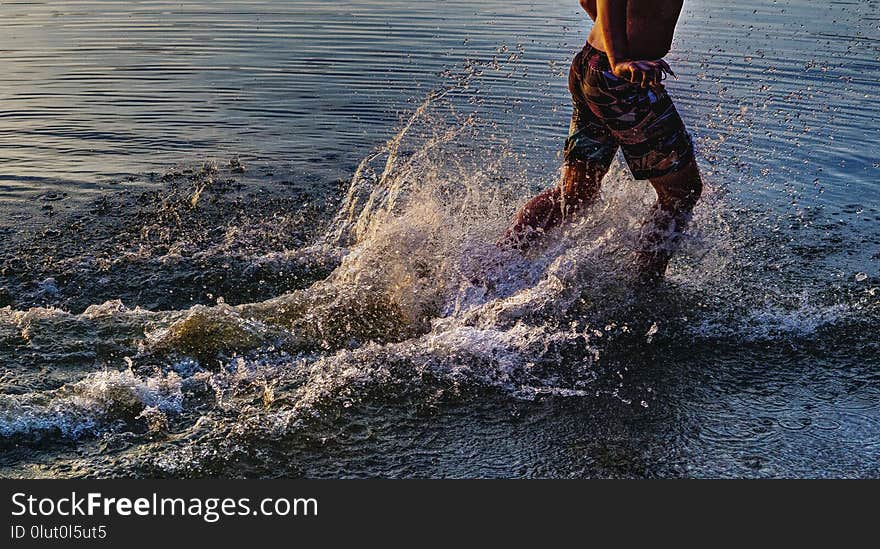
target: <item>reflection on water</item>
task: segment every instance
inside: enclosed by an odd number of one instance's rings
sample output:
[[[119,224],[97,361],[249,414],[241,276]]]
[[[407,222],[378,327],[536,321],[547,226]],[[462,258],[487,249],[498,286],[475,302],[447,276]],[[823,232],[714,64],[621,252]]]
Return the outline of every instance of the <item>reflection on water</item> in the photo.
[[[6,65],[0,84],[3,104],[2,186],[6,198],[45,186],[71,193],[120,176],[141,173],[205,155],[221,157],[240,155],[332,178],[342,176],[394,126],[408,102],[443,83],[442,73],[468,59],[500,59],[521,50],[521,62],[508,73],[486,80],[476,96],[499,129],[543,173],[556,155],[569,104],[562,76],[575,49],[583,42],[588,21],[575,2],[448,2],[424,5],[393,1],[362,0],[345,2],[38,2],[4,3],[0,44]],[[876,108],[866,104],[876,69],[878,8],[875,2],[838,2],[818,8],[800,1],[730,5],[712,0],[695,0],[687,5],[671,58],[683,79],[671,86],[696,134],[705,139],[734,141],[718,152],[753,169],[773,169],[773,180],[803,174],[833,192],[830,177],[857,184],[877,174],[869,144],[877,140]],[[727,122],[742,110],[737,124]]]
[[[880,317],[877,157],[880,106],[870,101],[880,70],[879,5],[869,0],[816,6],[803,0],[731,5],[714,0],[688,1],[670,60],[681,79],[668,84],[694,137],[709,187],[687,246],[660,289],[641,288],[629,274],[632,239],[652,195],[621,172],[612,173],[600,208],[526,258],[500,252],[492,244],[515,208],[532,190],[554,181],[569,113],[565,76],[569,60],[586,35],[587,21],[575,2],[451,2],[415,5],[399,1],[305,2],[150,2],[4,3],[0,44],[8,68],[0,78],[2,126],[0,312],[0,474],[32,476],[687,476],[876,476],[880,434],[879,347],[873,329]]]
[[[576,10],[508,2],[420,4],[397,2],[159,2],[4,3],[2,48],[7,65],[2,80],[4,111],[3,147],[8,151],[2,170],[6,192],[12,194],[54,182],[68,192],[107,178],[157,169],[201,155],[255,157],[277,165],[334,177],[346,174],[392,128],[409,101],[444,81],[438,74],[470,57],[507,57],[495,51],[502,45],[529,44],[530,58],[525,66],[535,75],[490,99],[494,107],[511,106],[528,99],[542,110],[527,117],[536,122],[563,100],[559,89],[552,100],[538,99],[559,70],[548,65],[550,61],[561,65],[580,38],[576,25],[583,25]],[[537,16],[547,29],[527,34]],[[547,139],[547,127],[530,137]],[[563,124],[561,120],[553,126],[553,140]],[[498,121],[507,127],[514,119]]]

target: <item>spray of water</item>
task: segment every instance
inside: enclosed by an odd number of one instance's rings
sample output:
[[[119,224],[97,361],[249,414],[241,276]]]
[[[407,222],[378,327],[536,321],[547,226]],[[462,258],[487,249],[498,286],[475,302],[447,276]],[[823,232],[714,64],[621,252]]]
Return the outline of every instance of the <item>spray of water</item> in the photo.
[[[600,203],[525,255],[495,245],[517,207],[536,189],[517,167],[518,159],[503,147],[481,147],[479,118],[457,114],[448,97],[451,90],[428,95],[386,144],[360,162],[334,215],[311,245],[283,252],[286,264],[337,265],[329,275],[308,287],[259,302],[233,305],[223,303],[164,312],[128,307],[118,300],[91,307],[79,315],[51,308],[0,309],[0,343],[32,353],[37,360],[84,370],[76,381],[36,387],[16,386],[0,395],[0,435],[16,442],[58,436],[64,438],[132,431],[201,442],[167,447],[158,442],[145,460],[169,474],[210,454],[207,448],[248,438],[290,437],[328,412],[368,400],[412,396],[425,402],[487,389],[527,400],[545,395],[576,396],[592,395],[604,361],[621,362],[621,348],[655,345],[680,323],[689,337],[729,337],[731,329],[766,338],[779,332],[765,329],[768,322],[798,323],[798,317],[771,301],[761,313],[739,314],[731,310],[748,308],[733,262],[738,243],[722,198],[710,190],[697,212],[693,230],[663,287],[643,287],[633,273],[633,257],[642,221],[655,197],[647,184],[635,182],[618,166],[607,176]],[[809,332],[845,317],[853,308],[833,303],[800,327]],[[272,254],[251,258],[255,265],[278,259]]]

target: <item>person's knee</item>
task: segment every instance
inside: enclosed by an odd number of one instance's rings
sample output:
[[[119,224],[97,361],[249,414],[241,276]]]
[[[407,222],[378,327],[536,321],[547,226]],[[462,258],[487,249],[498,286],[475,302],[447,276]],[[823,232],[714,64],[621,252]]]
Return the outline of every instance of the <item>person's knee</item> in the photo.
[[[666,208],[691,210],[700,198],[703,191],[703,184],[696,162],[692,161],[687,166],[673,173],[650,180],[656,191],[660,202]]]

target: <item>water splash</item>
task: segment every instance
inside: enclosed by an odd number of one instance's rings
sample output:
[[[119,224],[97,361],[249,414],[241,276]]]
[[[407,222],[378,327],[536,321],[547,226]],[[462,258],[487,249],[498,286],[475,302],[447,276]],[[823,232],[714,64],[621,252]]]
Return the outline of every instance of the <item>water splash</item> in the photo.
[[[750,235],[730,220],[734,213],[711,185],[696,213],[693,228],[664,285],[646,288],[632,272],[642,220],[655,196],[647,184],[632,181],[620,165],[611,169],[598,205],[524,255],[494,246],[516,209],[539,185],[522,177],[521,160],[503,145],[485,146],[479,117],[459,114],[448,91],[430,94],[384,145],[360,163],[334,212],[310,242],[283,250],[246,252],[256,236],[275,229],[227,231],[220,243],[193,250],[181,233],[156,237],[163,251],[159,262],[177,262],[186,256],[221,262],[234,255],[242,264],[241,273],[282,272],[317,272],[301,287],[268,299],[164,309],[128,307],[119,299],[88,307],[79,315],[54,307],[0,308],[0,344],[13,353],[29,353],[34,364],[49,364],[65,372],[50,380],[1,377],[6,393],[0,399],[0,436],[21,441],[138,434],[145,451],[130,458],[140,467],[169,474],[197,470],[226,450],[232,454],[256,440],[290,439],[348,408],[369,402],[410,398],[425,405],[489,390],[516,401],[608,394],[624,403],[647,407],[652,388],[626,396],[625,372],[644,355],[680,337],[709,343],[734,337],[737,343],[806,337],[857,312],[860,320],[877,313],[877,299],[843,300],[824,305],[817,291],[803,291],[797,308],[786,307],[784,294],[768,298],[742,269]],[[197,208],[208,208],[221,180],[216,167],[205,166],[165,212],[168,220]],[[39,292],[58,286],[44,279]]]

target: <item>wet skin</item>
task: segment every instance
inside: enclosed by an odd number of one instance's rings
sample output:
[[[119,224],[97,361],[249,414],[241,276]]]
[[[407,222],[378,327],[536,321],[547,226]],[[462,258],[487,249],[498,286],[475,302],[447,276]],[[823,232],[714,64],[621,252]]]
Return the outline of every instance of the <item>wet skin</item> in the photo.
[[[595,23],[587,42],[607,54],[615,75],[646,87],[658,86],[664,73],[671,73],[671,69],[661,58],[669,52],[676,24],[682,9],[683,0],[580,0],[581,5]],[[675,244],[687,226],[692,211],[702,192],[702,181],[695,161],[691,161],[679,171],[649,180],[659,197],[645,223],[642,245],[637,253],[637,264],[641,272],[649,278],[660,278],[664,274]],[[560,184],[537,195],[520,210],[501,243],[525,249],[540,234],[561,224],[573,214],[593,204],[597,200],[606,169],[577,160],[566,162]]]

